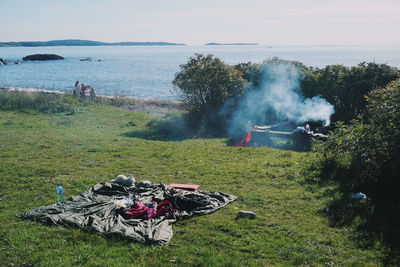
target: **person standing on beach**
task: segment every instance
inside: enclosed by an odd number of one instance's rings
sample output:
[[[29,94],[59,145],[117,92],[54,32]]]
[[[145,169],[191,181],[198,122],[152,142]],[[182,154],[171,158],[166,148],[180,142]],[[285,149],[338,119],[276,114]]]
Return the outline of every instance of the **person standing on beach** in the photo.
[[[97,99],[96,98],[96,93],[94,88],[92,87],[90,87],[90,98],[93,100]]]
[[[86,95],[87,86],[82,83],[82,85],[80,89],[80,94],[82,98],[87,96]]]
[[[78,80],[77,82],[76,80],[75,86],[75,90],[74,88],[73,95],[76,97],[80,97],[81,91],[81,87]]]

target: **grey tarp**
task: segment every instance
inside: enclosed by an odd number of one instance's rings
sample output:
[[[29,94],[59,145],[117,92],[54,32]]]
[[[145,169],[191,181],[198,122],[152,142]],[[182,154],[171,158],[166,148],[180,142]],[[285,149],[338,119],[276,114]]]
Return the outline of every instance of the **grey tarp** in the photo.
[[[193,192],[184,190],[174,189],[170,190],[162,184],[145,184],[137,183],[130,187],[125,187],[115,183],[106,182],[97,184],[90,189],[76,196],[67,199],[64,204],[54,204],[33,209],[19,215],[19,217],[36,221],[46,224],[54,225],[75,226],[89,231],[93,231],[105,235],[117,235],[125,237],[137,242],[150,243],[165,245],[169,242],[173,234],[172,229],[172,225],[175,221],[197,215],[209,214],[235,200],[236,196],[215,192],[210,192],[199,190]],[[158,203],[166,199],[170,201],[176,208],[175,216],[161,217],[149,220],[141,219],[127,219],[120,215],[118,209],[115,205],[115,201],[120,200],[129,195],[137,198],[145,204],[154,201]]]

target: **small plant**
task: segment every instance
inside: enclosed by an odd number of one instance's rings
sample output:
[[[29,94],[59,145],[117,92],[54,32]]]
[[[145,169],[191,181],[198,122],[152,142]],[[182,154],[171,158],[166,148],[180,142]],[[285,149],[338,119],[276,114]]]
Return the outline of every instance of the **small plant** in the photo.
[[[173,114],[175,113],[171,113],[162,118],[156,118],[152,120],[146,125],[150,132],[154,136],[158,136],[163,139],[172,140],[183,139],[188,135],[187,130],[188,132],[186,123],[184,119],[181,115]]]
[[[3,123],[4,126],[8,126],[13,125],[13,122],[10,120],[7,121]]]
[[[130,121],[125,125],[128,126],[137,126],[135,122],[131,121]]]

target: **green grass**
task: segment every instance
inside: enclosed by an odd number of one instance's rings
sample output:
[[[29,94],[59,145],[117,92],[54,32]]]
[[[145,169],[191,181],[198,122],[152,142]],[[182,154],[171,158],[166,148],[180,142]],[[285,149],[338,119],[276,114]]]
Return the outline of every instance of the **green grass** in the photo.
[[[51,114],[56,113],[65,112],[71,115],[75,113],[75,108],[79,105],[78,100],[72,97],[72,95],[65,95],[52,93],[42,92],[31,93],[23,92],[10,92],[0,91],[0,110],[16,110],[25,112],[29,112],[33,111],[47,114]]]
[[[142,133],[152,118],[147,114],[131,112],[106,105],[88,105],[79,107],[75,115],[69,116],[62,113],[52,114],[33,114],[9,111],[0,111],[0,223],[0,265],[69,266],[174,266],[213,266],[318,265],[322,266],[341,265],[381,265],[386,256],[386,249],[378,244],[365,248],[358,246],[351,228],[331,228],[321,212],[329,199],[324,194],[324,190],[306,185],[300,171],[310,154],[276,150],[271,148],[239,148],[226,146],[224,139],[188,139],[180,141],[145,140],[132,133]],[[111,180],[119,174],[132,175],[138,180],[169,183],[174,182],[200,184],[203,190],[224,192],[237,195],[238,199],[224,208],[212,214],[178,222],[173,227],[174,235],[169,246],[162,247],[139,244],[118,238],[107,238],[75,228],[52,227],[19,219],[15,215],[32,208],[53,203],[55,199],[55,186],[59,182],[63,185],[66,197],[76,195],[98,182]],[[236,219],[236,214],[242,209],[257,212],[256,220]]]

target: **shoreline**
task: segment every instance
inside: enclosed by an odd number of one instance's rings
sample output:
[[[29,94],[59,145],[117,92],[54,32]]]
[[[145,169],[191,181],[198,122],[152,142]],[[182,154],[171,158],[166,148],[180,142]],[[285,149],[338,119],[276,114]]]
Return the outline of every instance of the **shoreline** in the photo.
[[[127,109],[133,111],[141,112],[145,112],[150,114],[165,113],[169,111],[178,110],[183,110],[183,103],[178,100],[172,100],[152,98],[140,98],[128,96],[115,96],[97,95],[97,98],[102,99],[124,99],[132,102],[133,103],[122,106],[122,108]],[[72,94],[72,90],[68,91],[50,90],[41,88],[25,87],[4,86],[0,86],[0,92],[8,92],[35,93],[47,93],[60,94],[65,95]]]

